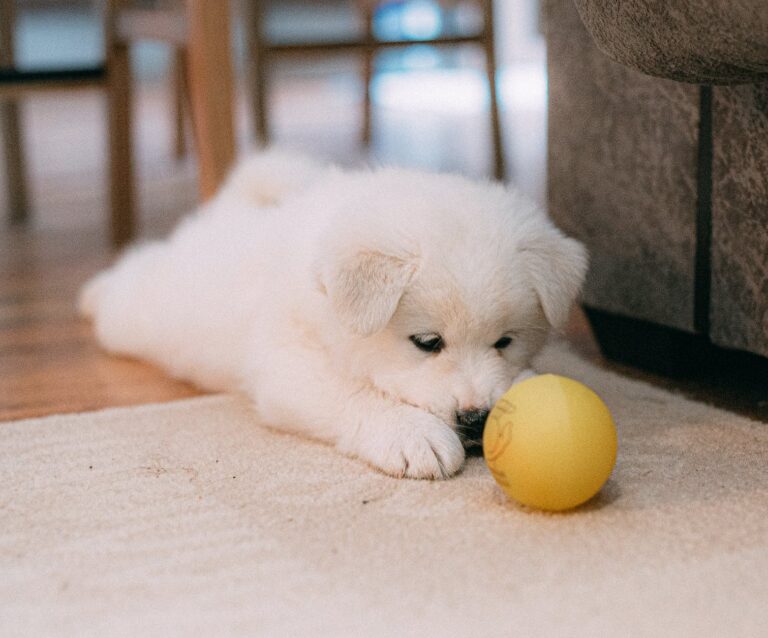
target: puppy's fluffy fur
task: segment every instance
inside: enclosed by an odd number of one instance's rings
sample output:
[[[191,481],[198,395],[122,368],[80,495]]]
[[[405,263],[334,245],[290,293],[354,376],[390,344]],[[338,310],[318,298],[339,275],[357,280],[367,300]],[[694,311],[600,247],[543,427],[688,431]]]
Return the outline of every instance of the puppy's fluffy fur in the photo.
[[[583,247],[557,230],[542,211],[518,193],[499,184],[477,183],[461,177],[394,169],[346,172],[286,152],[270,151],[242,163],[216,198],[183,222],[167,240],[138,246],[88,283],[81,294],[81,311],[93,320],[98,341],[109,351],[149,359],[174,375],[213,390],[244,389],[264,424],[317,438],[392,475],[426,478],[447,477],[462,467],[466,445],[477,442],[487,410],[516,379],[525,374],[551,327],[561,326],[582,283],[587,261]]]

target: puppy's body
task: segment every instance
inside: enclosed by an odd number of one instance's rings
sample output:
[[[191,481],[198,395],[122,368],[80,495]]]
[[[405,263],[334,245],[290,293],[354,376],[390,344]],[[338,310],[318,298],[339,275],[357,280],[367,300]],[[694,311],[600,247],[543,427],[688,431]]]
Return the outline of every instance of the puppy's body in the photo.
[[[94,321],[97,338],[110,351],[149,359],[176,375],[213,390],[242,389],[251,397],[262,422],[325,440],[391,474],[418,477],[442,477],[454,473],[464,461],[463,441],[478,439],[482,417],[514,379],[525,372],[551,326],[562,323],[583,279],[586,261],[581,245],[562,236],[533,204],[498,185],[473,183],[460,177],[393,170],[346,172],[318,165],[304,158],[274,152],[255,157],[239,168],[214,200],[181,224],[167,241],[144,245],[125,255],[114,267],[95,277],[83,291],[80,306]]]

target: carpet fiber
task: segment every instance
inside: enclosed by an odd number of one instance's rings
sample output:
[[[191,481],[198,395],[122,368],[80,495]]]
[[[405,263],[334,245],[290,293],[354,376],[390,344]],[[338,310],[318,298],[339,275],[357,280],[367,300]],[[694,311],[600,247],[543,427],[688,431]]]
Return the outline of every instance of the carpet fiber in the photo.
[[[540,358],[539,370],[564,373],[591,385],[611,407],[619,427],[619,460],[612,477],[598,498],[571,514],[542,514],[514,505],[503,497],[480,459],[472,459],[460,476],[442,483],[391,479],[322,445],[257,427],[245,401],[221,395],[165,404],[0,424],[0,636],[15,636],[513,636],[764,636],[768,611],[768,427],[594,368],[555,344]]]

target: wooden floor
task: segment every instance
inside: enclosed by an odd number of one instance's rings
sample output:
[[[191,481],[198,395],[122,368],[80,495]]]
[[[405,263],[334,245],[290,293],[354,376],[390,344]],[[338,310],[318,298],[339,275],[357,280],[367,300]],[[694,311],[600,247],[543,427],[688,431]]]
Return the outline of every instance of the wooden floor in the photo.
[[[92,410],[110,406],[170,400],[197,394],[192,387],[169,380],[161,372],[139,362],[106,356],[97,349],[88,325],[76,316],[74,304],[77,289],[88,276],[108,262],[100,233],[91,233],[75,236],[59,231],[42,234],[38,238],[18,231],[4,235],[1,242],[0,277],[0,419],[4,420],[64,412]]]
[[[172,380],[153,367],[140,362],[104,355],[96,346],[87,323],[78,318],[75,311],[76,292],[85,280],[115,257],[106,240],[102,104],[99,95],[83,94],[64,98],[34,98],[25,105],[35,216],[29,227],[4,229],[0,233],[0,421],[186,398],[200,393],[193,386]],[[482,175],[488,172],[487,123],[483,114],[450,115],[413,113],[391,109],[377,114],[377,132],[371,152],[365,152],[357,143],[359,105],[354,91],[331,91],[306,80],[281,87],[276,97],[275,134],[279,142],[313,151],[342,163],[354,163],[363,158]],[[164,88],[155,87],[140,93],[138,150],[141,179],[142,237],[162,236],[195,201],[194,166],[191,161],[177,163],[171,159],[171,125]],[[768,405],[703,383],[673,382],[602,361],[582,314],[576,311],[566,334],[576,349],[597,364],[768,421]],[[534,198],[543,193],[543,136],[545,121],[542,111],[505,113],[510,170]],[[248,134],[245,110],[241,102],[238,127],[244,147]]]

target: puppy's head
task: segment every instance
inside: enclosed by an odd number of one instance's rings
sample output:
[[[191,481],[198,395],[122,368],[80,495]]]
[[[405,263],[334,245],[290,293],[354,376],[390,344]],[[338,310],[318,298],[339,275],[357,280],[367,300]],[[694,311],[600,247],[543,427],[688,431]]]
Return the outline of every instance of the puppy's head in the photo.
[[[435,414],[457,431],[468,447],[478,446],[488,411],[542,346],[550,329],[563,326],[586,271],[586,254],[580,243],[564,236],[530,201],[497,185],[479,184],[457,177],[416,174],[402,171],[386,171],[365,177],[349,207],[368,201],[362,208],[340,214],[331,227],[316,269],[319,283],[343,335],[335,345],[348,373],[398,402],[410,404]]]

